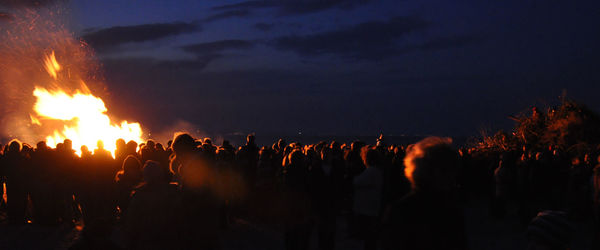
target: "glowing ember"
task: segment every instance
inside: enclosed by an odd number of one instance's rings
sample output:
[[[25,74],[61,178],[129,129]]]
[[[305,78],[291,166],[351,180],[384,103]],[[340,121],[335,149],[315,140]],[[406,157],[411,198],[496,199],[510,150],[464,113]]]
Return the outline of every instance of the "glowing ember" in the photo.
[[[103,101],[99,98],[90,94],[86,86],[82,83],[83,90],[77,90],[72,96],[60,89],[56,90],[48,90],[44,88],[36,86],[33,94],[37,99],[34,106],[34,110],[39,118],[31,116],[32,123],[41,125],[47,120],[55,120],[62,121],[64,124],[62,131],[55,130],[52,135],[47,136],[46,142],[49,146],[54,147],[68,138],[73,141],[73,147],[79,156],[81,154],[80,147],[85,144],[90,150],[95,148],[99,140],[103,141],[106,149],[112,152],[115,150],[115,141],[120,138],[127,141],[132,140],[140,143],[142,132],[141,127],[139,123],[130,123],[123,121],[120,125],[114,124],[106,114],[107,110]],[[52,78],[58,81],[61,68],[56,59],[53,53],[47,57],[45,64],[46,69]]]

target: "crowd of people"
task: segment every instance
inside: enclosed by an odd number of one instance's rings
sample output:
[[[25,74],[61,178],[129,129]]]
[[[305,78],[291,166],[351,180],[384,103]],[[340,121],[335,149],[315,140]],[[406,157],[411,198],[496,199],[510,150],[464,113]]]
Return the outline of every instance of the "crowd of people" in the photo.
[[[490,214],[497,218],[510,217],[509,208],[515,206],[529,236],[529,249],[569,249],[572,220],[595,220],[598,229],[600,214],[600,167],[594,167],[600,160],[594,152],[582,155],[570,156],[553,147],[543,150],[523,149],[492,152],[470,148],[454,149],[449,138],[429,137],[411,145],[387,145],[382,135],[373,146],[360,141],[344,144],[333,141],[307,145],[294,142],[289,144],[280,139],[271,146],[257,146],[254,135],[248,135],[246,144],[237,148],[225,141],[218,147],[209,138],[197,139],[186,133],[179,133],[165,145],[149,140],[144,143],[117,141],[115,153],[105,150],[101,140],[93,152],[83,145],[79,157],[68,139],[51,149],[42,141],[34,147],[14,139],[0,149],[0,172],[7,199],[1,201],[0,208],[5,210],[9,224],[73,225],[76,220],[84,223],[81,240],[73,245],[72,249],[218,249],[220,232],[227,229],[233,217],[264,218],[283,226],[284,249],[308,249],[311,232],[317,231],[317,245],[319,249],[335,249],[338,219],[348,219],[348,232],[350,236],[364,241],[364,249],[468,249],[463,207],[466,200],[484,197],[490,201]],[[109,239],[115,227],[123,228],[125,244],[117,245]]]

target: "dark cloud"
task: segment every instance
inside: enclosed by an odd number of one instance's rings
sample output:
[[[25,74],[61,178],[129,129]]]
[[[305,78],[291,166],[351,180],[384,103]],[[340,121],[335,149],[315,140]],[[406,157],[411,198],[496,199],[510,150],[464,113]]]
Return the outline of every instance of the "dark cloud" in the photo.
[[[195,23],[176,22],[172,23],[162,23],[146,24],[131,26],[118,26],[92,31],[83,35],[82,38],[96,50],[100,52],[105,52],[114,50],[119,48],[120,45],[131,43],[137,43],[156,40],[181,34],[195,32],[200,30],[200,26]]]
[[[251,11],[243,9],[238,9],[240,10],[230,10],[215,14],[203,19],[204,22],[209,22],[235,17],[244,17],[249,15]]]
[[[219,58],[223,57],[223,54],[213,53],[212,54],[202,55],[197,55],[195,59],[174,60],[164,61],[156,61],[156,65],[161,68],[166,68],[182,70],[189,69],[198,71],[203,69],[211,62]]]
[[[284,14],[299,14],[315,12],[333,8],[347,9],[351,9],[358,5],[364,4],[370,1],[368,0],[310,0],[308,1],[283,1],[285,4],[282,5],[281,9]]]
[[[212,42],[192,44],[179,48],[194,55],[193,59],[166,60],[149,57],[127,57],[107,58],[103,59],[103,63],[107,70],[122,69],[126,70],[130,69],[133,70],[159,72],[157,71],[165,72],[178,71],[178,73],[193,72],[199,72],[213,61],[225,56],[224,52],[228,50],[233,50],[248,49],[253,46],[253,42],[242,40],[221,40]]]
[[[286,50],[290,50],[302,55],[313,55],[334,54],[349,58],[376,60],[391,56],[397,53],[397,40],[412,32],[425,29],[430,25],[428,22],[418,18],[406,17],[396,17],[386,22],[378,21],[365,22],[351,27],[303,36],[290,36],[280,37],[268,43],[277,49]]]
[[[193,59],[167,60],[158,59],[151,57],[136,57],[114,58],[106,58],[102,59],[103,66],[110,70],[114,70],[118,68],[125,70],[140,71],[153,71],[151,72],[164,71],[173,72],[177,71],[180,73],[183,71],[199,71],[205,68],[212,61],[223,56],[219,54],[212,54],[208,55],[198,56]]]
[[[472,44],[484,41],[485,37],[475,34],[469,35],[463,35],[443,37],[435,38],[420,44],[415,44],[406,46],[399,51],[403,52],[408,52],[416,50],[437,50],[461,47]]]
[[[123,61],[127,62],[136,61],[144,61],[146,65],[159,69],[186,70],[200,71],[213,61],[225,56],[224,52],[228,50],[233,50],[248,49],[253,46],[253,42],[242,40],[221,40],[212,42],[192,44],[180,47],[179,48],[186,52],[190,53],[194,55],[194,59],[166,60],[161,60],[150,58],[145,58],[141,59],[137,58],[125,59],[119,59],[114,61],[106,60],[111,62],[111,63]]]
[[[356,72],[332,72],[325,70],[306,72],[295,70],[256,69],[215,71],[200,71],[193,68],[178,68],[175,61],[169,68],[161,64],[150,63],[147,59],[132,60],[120,58],[105,62],[108,83],[114,98],[107,100],[112,112],[120,111],[118,115],[139,121],[154,134],[173,120],[182,119],[198,125],[203,130],[224,132],[253,131],[259,134],[285,135],[295,133],[300,130],[307,134],[334,134],[349,135],[378,133],[382,131],[389,133],[406,133],[410,134],[437,133],[452,135],[473,133],[477,128],[476,117],[483,115],[495,122],[505,120],[506,111],[524,106],[521,102],[512,102],[508,105],[500,100],[504,94],[514,90],[513,85],[498,84],[499,88],[489,88],[489,83],[496,83],[484,77],[459,76],[457,80],[455,75],[444,76],[405,78],[404,74],[384,74],[371,70]],[[404,107],[402,115],[398,115],[398,106]],[[155,100],[169,100],[158,105]],[[356,126],[340,126],[340,124],[356,124]],[[397,105],[390,105],[390,100],[394,100]],[[453,84],[444,84],[451,79]],[[499,110],[485,110],[491,107]],[[455,99],[464,100],[457,103]]]
[[[268,31],[272,29],[274,25],[274,24],[263,23],[261,22],[262,23],[257,23],[253,26],[257,29],[263,31]]]
[[[183,46],[181,48],[185,51],[197,55],[202,56],[206,55],[217,54],[221,52],[226,50],[237,49],[247,49],[251,48],[254,44],[250,41],[244,40],[221,40],[219,41],[210,42],[204,43],[200,43]]]
[[[370,0],[289,0],[285,1],[269,0],[255,0],[253,1],[246,1],[238,3],[218,6],[211,8],[214,10],[246,10],[264,8],[276,8],[283,15],[289,15],[302,14],[316,12],[332,8],[351,9],[358,5],[370,2]]]
[[[0,6],[11,7],[11,8],[30,7],[39,7],[53,4],[58,3],[63,3],[68,1],[66,0],[0,0]]]
[[[217,10],[221,11],[223,10],[242,9],[262,8],[271,7],[275,7],[279,5],[276,2],[267,0],[258,0],[254,1],[246,1],[238,3],[217,6],[212,8],[213,10]]]

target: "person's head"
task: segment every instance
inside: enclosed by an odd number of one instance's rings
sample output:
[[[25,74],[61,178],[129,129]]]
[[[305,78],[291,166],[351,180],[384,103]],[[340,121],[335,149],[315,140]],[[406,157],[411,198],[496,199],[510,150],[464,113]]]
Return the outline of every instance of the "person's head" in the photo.
[[[571,224],[567,218],[566,213],[559,211],[554,211],[547,210],[538,213],[536,217],[530,222],[527,231],[528,245],[527,249],[532,250],[537,250],[541,249],[546,250],[564,250],[569,249],[573,228]]]
[[[266,160],[270,158],[270,155],[271,151],[266,147],[262,147],[259,152],[259,159],[264,160]]]
[[[223,162],[230,162],[234,160],[235,158],[235,154],[229,150],[222,147],[218,149],[216,155],[216,159]],[[262,155],[261,156],[262,158]]]
[[[10,152],[17,153],[21,151],[22,149],[22,144],[18,139],[14,139],[10,141],[8,145],[8,151]]]
[[[118,150],[122,150],[126,147],[126,143],[124,139],[120,138],[118,140],[117,138],[115,145],[116,145],[116,149]]]
[[[47,145],[45,141],[39,141],[36,145],[36,150],[45,150],[47,149]]]
[[[86,145],[82,145],[80,148],[80,149],[82,153],[82,155],[92,154],[91,153],[89,149]]]
[[[139,152],[140,150],[140,154],[144,154],[144,153],[149,151],[149,147],[147,145],[143,144],[141,144],[140,147]]]
[[[381,133],[377,139],[376,141],[376,145],[377,147],[384,146],[385,146],[385,142],[383,134]]]
[[[154,150],[155,148],[155,144],[156,144],[154,140],[150,139],[146,142],[146,148],[147,146],[148,150]]]
[[[123,170],[126,175],[135,174],[137,174],[141,172],[141,166],[142,168],[140,161],[135,157],[131,155],[128,155],[123,162],[122,166]]]
[[[71,150],[73,149],[72,142],[70,139],[65,139],[63,142],[63,146],[64,150]]]
[[[32,152],[33,152],[33,147],[30,145],[26,143],[23,143],[22,146],[22,152],[28,154]]]
[[[137,151],[138,143],[132,140],[131,139],[128,143],[127,141],[126,147],[128,152],[131,153],[135,153]]]
[[[404,159],[405,169],[405,175],[411,183],[413,189],[418,190],[439,191],[443,192],[452,190],[456,183],[456,176],[459,164],[459,157],[457,151],[452,147],[450,138],[432,137],[428,137],[408,147],[406,155]]]
[[[351,150],[353,151],[357,151],[361,149],[365,144],[361,141],[353,141],[351,144]]]
[[[145,183],[150,185],[157,184],[165,182],[165,172],[161,167],[159,162],[153,161],[149,160],[151,161],[146,161],[143,168],[143,178]]]
[[[361,149],[361,157],[363,161],[363,163],[367,168],[374,167],[380,167],[382,164],[381,153],[374,148],[369,146],[366,146]]]
[[[207,153],[215,153],[213,152],[217,149],[210,144],[207,143],[203,144],[202,144],[201,148]]]
[[[541,152],[536,152],[535,155],[535,160],[537,161],[541,161],[543,157],[543,153]]]
[[[165,151],[165,150],[164,146],[160,143],[156,143],[155,148],[157,151]]]
[[[331,148],[327,147],[325,147],[321,149],[321,160],[325,163],[330,163],[333,157],[333,153]]]
[[[255,135],[251,134],[250,133],[247,137],[247,144],[255,144]]]
[[[186,133],[176,133],[174,139],[173,138],[172,148],[175,154],[177,155],[186,154],[192,152],[193,152],[196,147],[196,143],[193,137],[190,135]]]
[[[98,140],[97,143],[97,149],[102,150],[104,149],[104,144],[102,140]]]
[[[301,166],[305,163],[305,156],[302,152],[301,150],[297,149],[290,153],[289,158],[289,165],[300,167]]]
[[[285,140],[284,139],[279,139],[277,142],[277,146],[279,151],[280,150],[284,148],[286,144]]]

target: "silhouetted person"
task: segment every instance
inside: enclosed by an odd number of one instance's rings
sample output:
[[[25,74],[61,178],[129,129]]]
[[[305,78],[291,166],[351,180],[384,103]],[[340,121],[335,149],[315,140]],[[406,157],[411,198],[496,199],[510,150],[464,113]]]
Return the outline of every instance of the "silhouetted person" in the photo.
[[[181,227],[182,220],[180,219],[181,211],[181,197],[176,187],[164,181],[165,178],[163,168],[155,161],[147,161],[143,169],[143,184],[137,188],[131,199],[131,202],[127,214],[126,228],[128,249],[182,249],[180,237],[181,229],[188,229]],[[189,246],[184,249],[204,249],[201,244],[196,246]],[[204,225],[195,225],[201,227]]]
[[[81,151],[81,158],[84,159],[91,159],[92,155],[92,153],[86,145],[82,145],[80,149]]]
[[[123,162],[122,168],[117,174],[115,178],[117,187],[117,191],[116,204],[120,209],[121,215],[126,215],[130,200],[131,195],[136,186],[138,186],[142,181],[142,167],[138,159],[130,155],[125,158]]]
[[[97,145],[97,149],[94,150],[89,167],[90,173],[87,188],[87,209],[84,208],[84,221],[87,217],[88,221],[100,218],[114,217],[116,210],[116,189],[114,183],[114,177],[118,169],[117,170],[116,164],[110,152],[105,149],[102,141],[98,141]]]
[[[156,143],[155,147],[156,161],[158,161],[165,172],[165,179],[167,182],[171,182],[172,178],[173,177],[169,167],[169,160],[170,152],[165,149],[161,143]]]
[[[240,148],[236,156],[240,169],[242,175],[246,183],[248,188],[251,189],[254,187],[256,179],[258,158],[259,154],[259,148],[255,143],[255,139],[254,135],[248,135],[246,144]]]
[[[228,140],[223,140],[223,142],[221,146],[221,147],[229,152],[235,152],[235,149],[234,148]]]
[[[124,139],[118,139],[116,142],[116,148],[114,153],[115,155],[115,159],[117,163],[122,163],[127,156],[127,145]]]
[[[387,209],[384,219],[386,234],[384,242],[384,249],[467,249],[463,212],[456,200],[455,190],[456,186],[456,177],[459,161],[458,154],[450,145],[450,139],[435,137],[429,137],[409,147],[405,160],[405,174],[411,183],[412,191]]]
[[[383,193],[383,201],[384,207],[395,201],[399,199],[405,195],[410,191],[410,184],[405,175],[404,174],[404,164],[403,160],[405,155],[404,151],[400,146],[395,146],[391,151],[392,155],[390,164],[385,164],[383,171],[384,180]]]
[[[34,170],[31,177],[33,182],[31,193],[31,199],[33,204],[34,220],[37,223],[45,225],[51,225],[57,223],[58,216],[57,211],[56,201],[60,199],[58,188],[58,182],[59,180],[55,169],[53,169],[53,153],[44,141],[38,143],[31,159],[32,163],[31,165]]]
[[[512,192],[512,188],[516,185],[516,160],[514,154],[511,152],[506,152],[500,155],[500,160],[498,166],[494,171],[495,196],[494,197],[494,215],[499,218],[503,218],[505,216],[507,203],[511,197]]]
[[[377,249],[377,239],[379,227],[383,189],[383,183],[382,156],[378,150],[366,146],[362,149],[361,156],[366,168],[362,173],[355,177],[353,182],[354,188],[354,199],[353,210],[355,214],[356,224],[360,231],[359,235],[365,242],[364,248],[368,250]]]
[[[15,139],[9,143],[7,149],[4,153],[4,173],[6,177],[6,191],[7,195],[8,217],[10,224],[25,223],[25,216],[27,204],[27,191],[29,179],[27,168],[28,166],[26,157],[21,153],[22,147],[21,142]]]
[[[171,169],[177,169],[179,177],[182,194],[182,209],[181,213],[185,220],[182,225],[182,235],[185,248],[210,249],[214,249],[218,247],[219,240],[218,233],[220,208],[222,204],[217,194],[219,180],[214,167],[209,165],[203,157],[202,153],[196,146],[195,140],[188,134],[177,134],[174,139],[172,145],[174,156],[171,162]]]
[[[315,211],[318,235],[318,245],[319,249],[334,249],[335,244],[336,222],[336,216],[339,211],[340,191],[344,174],[343,164],[336,164],[336,158],[331,149],[325,144],[321,151],[320,156],[321,162],[317,165],[312,166],[309,177],[311,194],[313,197],[313,203],[312,208]]]
[[[344,158],[346,165],[346,170],[344,186],[345,206],[346,209],[351,210],[353,202],[353,181],[354,177],[361,173],[365,168],[364,164],[361,157],[361,149],[365,144],[360,141],[355,141],[351,143],[350,149],[344,153]]]
[[[309,215],[310,211],[310,199],[308,195],[308,171],[305,160],[304,154],[297,148],[287,157],[287,161],[283,168],[283,197],[285,205],[285,210],[284,225],[285,229],[284,236],[285,249],[290,250],[303,250],[308,248],[308,244],[310,233]]]
[[[146,144],[142,147],[140,147],[140,159],[143,164],[147,161],[151,160],[158,161],[159,159],[158,155],[157,155],[155,146],[156,146],[155,142],[152,140],[148,140]]]
[[[591,206],[589,197],[591,196],[590,180],[593,170],[589,163],[580,158],[583,157],[574,157],[571,166],[569,173],[568,186],[568,203],[570,207],[570,212],[579,219],[583,219],[583,217],[589,215],[588,211]],[[586,158],[590,158],[586,154]]]
[[[72,141],[69,139],[65,139],[61,147],[56,150],[57,158],[54,172],[56,172],[54,177],[58,187],[59,197],[58,196],[59,215],[62,221],[63,222],[72,224],[75,216],[75,207],[73,196],[77,187],[76,182],[78,180],[77,171],[77,162],[78,158],[72,147]]]
[[[138,143],[132,140],[128,142],[127,141],[126,147],[126,151],[125,156],[130,155],[135,155],[137,158],[137,153]]]
[[[541,249],[546,250],[565,250],[570,249],[571,239],[574,229],[567,218],[566,213],[559,211],[554,211],[547,210],[538,213],[536,217],[531,221],[527,229],[528,246],[527,247],[528,250],[537,250]]]
[[[216,157],[216,152],[217,148],[212,144],[212,140],[209,138],[204,138],[204,140],[201,146],[203,152],[206,158],[211,161],[214,161]]]

